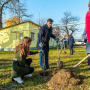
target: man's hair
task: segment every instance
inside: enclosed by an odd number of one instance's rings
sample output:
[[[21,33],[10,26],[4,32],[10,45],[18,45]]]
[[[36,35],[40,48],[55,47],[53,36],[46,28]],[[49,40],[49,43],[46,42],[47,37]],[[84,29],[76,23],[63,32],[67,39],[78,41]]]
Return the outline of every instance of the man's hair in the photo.
[[[50,18],[46,21],[48,22],[52,22],[54,21]]]

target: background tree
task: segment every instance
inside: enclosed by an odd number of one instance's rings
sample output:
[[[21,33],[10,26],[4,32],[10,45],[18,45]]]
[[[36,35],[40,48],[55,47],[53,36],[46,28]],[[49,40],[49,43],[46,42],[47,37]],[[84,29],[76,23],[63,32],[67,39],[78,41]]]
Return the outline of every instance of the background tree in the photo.
[[[61,24],[64,25],[72,24],[76,23],[81,19],[77,16],[74,16],[70,13],[72,12],[64,12],[64,16],[65,17],[61,18]],[[66,34],[67,38],[68,38],[70,33],[72,33],[73,35],[74,32],[79,30],[77,27],[77,25],[72,25],[74,26],[68,26],[60,27],[61,32]]]
[[[39,16],[39,19],[37,19],[36,23],[41,26],[44,26],[42,25],[46,24],[47,20],[46,18],[40,18]]]
[[[7,8],[10,9],[15,9],[16,6],[19,1],[20,0],[0,0],[0,28],[2,28],[2,17],[4,12]]]
[[[19,2],[16,7],[15,9],[10,9],[12,10],[10,11],[15,13],[15,17],[17,17],[19,21],[19,23],[18,24],[23,22],[30,21],[31,21],[32,16],[34,15],[30,14],[27,14],[27,10],[24,4],[23,4]]]
[[[20,19],[22,18],[17,17],[13,17],[7,20],[5,20],[5,21],[4,24],[5,22],[5,27],[6,27],[18,24],[23,21]]]
[[[53,28],[53,34],[59,38],[60,40],[62,38],[60,28],[59,29],[58,25],[54,25],[56,24],[53,25],[58,27]]]
[[[22,3],[20,3],[20,0],[0,0],[0,28],[2,28],[3,25],[2,24],[3,23],[2,17],[5,12],[5,10],[8,10],[11,11],[11,14],[14,14],[12,16],[15,15],[15,17],[18,17],[19,18],[18,20],[19,20],[19,23],[22,23],[20,21],[21,18],[23,18],[22,20],[22,22],[27,21],[25,17],[31,17],[32,15],[28,15],[26,13],[27,10],[25,8],[24,5]],[[30,18],[27,18],[28,20],[30,20]],[[24,17],[24,18],[23,17]]]

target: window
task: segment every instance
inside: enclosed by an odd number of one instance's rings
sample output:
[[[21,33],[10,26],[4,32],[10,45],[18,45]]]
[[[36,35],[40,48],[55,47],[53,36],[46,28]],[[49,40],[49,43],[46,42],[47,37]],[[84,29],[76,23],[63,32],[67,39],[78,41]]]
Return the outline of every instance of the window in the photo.
[[[35,33],[31,32],[31,37],[32,41],[35,41]]]
[[[19,36],[19,40],[21,43],[21,41],[23,37],[23,33],[20,33]]]

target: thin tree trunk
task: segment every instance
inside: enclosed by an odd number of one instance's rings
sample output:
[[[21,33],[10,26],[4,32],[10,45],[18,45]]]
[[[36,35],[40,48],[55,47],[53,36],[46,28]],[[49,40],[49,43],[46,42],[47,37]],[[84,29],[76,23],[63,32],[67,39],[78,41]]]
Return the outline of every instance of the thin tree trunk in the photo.
[[[69,33],[67,33],[67,38],[69,38]]]
[[[69,31],[68,31],[68,27],[67,26],[65,27],[66,29],[67,38],[69,37]],[[66,24],[67,25],[67,24]]]
[[[2,27],[2,8],[0,8],[0,30]]]

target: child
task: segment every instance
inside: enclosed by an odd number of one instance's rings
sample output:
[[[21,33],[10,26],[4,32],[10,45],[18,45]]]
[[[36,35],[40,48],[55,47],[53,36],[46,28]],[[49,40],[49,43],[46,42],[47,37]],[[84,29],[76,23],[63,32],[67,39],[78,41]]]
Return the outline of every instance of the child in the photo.
[[[61,41],[61,49],[60,53],[62,53],[62,49],[64,48],[64,52],[66,55],[65,47],[66,49],[66,41],[67,43],[65,36],[63,36],[63,39]]]
[[[20,43],[15,49],[15,54],[13,62],[12,67],[11,77],[13,81],[17,81],[18,83],[22,83],[23,82],[22,77],[30,77],[33,75],[31,74],[34,70],[34,68],[32,67],[30,67],[30,65],[32,61],[32,59],[31,58],[27,59],[26,59],[28,55],[30,55],[38,53],[38,50],[37,52],[33,52],[29,51],[29,50],[31,43],[31,38],[27,37],[24,37]]]

